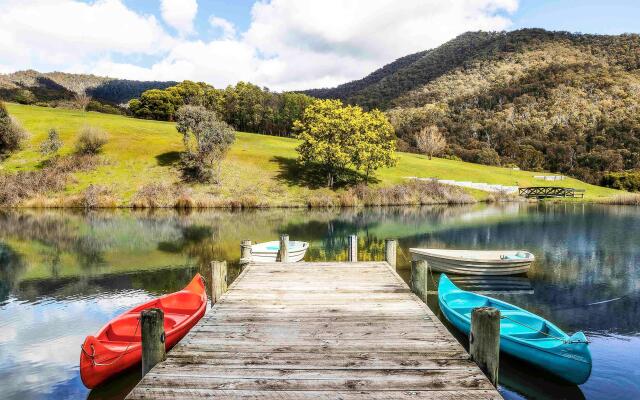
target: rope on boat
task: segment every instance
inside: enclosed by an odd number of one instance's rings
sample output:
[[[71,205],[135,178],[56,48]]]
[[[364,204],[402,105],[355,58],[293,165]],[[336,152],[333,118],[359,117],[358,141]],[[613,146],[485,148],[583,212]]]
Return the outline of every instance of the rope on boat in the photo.
[[[587,306],[603,304],[619,300],[623,298],[624,296],[620,297],[619,297],[607,300],[590,303],[586,304]]]
[[[81,349],[84,354],[91,359],[92,364],[95,366],[108,366],[113,364],[119,361],[128,351],[130,347],[133,342],[129,342],[126,348],[114,359],[110,362],[106,363],[102,363],[95,361],[95,355],[96,357],[95,350],[93,344],[91,345],[92,353],[90,354],[85,350],[83,345],[81,345]],[[136,336],[138,329],[140,325],[141,319],[142,318],[138,317],[136,327],[133,336],[134,337]]]
[[[569,340],[564,338],[549,334],[540,330],[523,323],[501,313],[500,318],[503,319],[507,319],[517,324],[537,332],[554,339],[561,341],[566,344],[581,343],[590,343],[589,341],[577,340]]]

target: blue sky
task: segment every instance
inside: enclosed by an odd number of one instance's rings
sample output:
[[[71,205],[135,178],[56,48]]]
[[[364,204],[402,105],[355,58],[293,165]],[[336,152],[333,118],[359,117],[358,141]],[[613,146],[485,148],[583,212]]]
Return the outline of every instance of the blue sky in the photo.
[[[518,10],[512,16],[514,29],[530,27],[539,27],[551,30],[561,30],[573,32],[607,34],[640,33],[640,1],[636,0],[566,0],[562,1],[544,0],[539,1],[528,0],[519,2]]]
[[[361,77],[401,56],[437,46],[468,30],[507,30],[530,27],[588,33],[615,34],[640,31],[640,0],[579,1],[517,0],[241,0],[0,0],[0,73],[24,69],[91,73],[123,78],[147,80],[202,80],[219,87],[245,80],[279,90],[331,86]]]

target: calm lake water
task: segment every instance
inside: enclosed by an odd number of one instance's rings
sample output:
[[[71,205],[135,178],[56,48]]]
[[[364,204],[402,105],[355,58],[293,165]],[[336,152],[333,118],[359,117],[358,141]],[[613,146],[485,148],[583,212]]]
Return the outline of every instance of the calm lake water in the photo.
[[[155,296],[180,289],[212,259],[232,261],[231,280],[238,274],[239,240],[268,241],[285,232],[293,239],[311,242],[306,260],[346,260],[347,235],[359,234],[362,260],[382,259],[385,237],[399,239],[399,274],[408,279],[410,259],[408,247],[491,248],[517,248],[531,251],[538,257],[528,275],[490,280],[466,279],[459,282],[462,287],[485,292],[542,315],[570,333],[583,329],[592,342],[593,372],[590,379],[580,387],[563,384],[525,364],[506,357],[501,358],[500,389],[505,398],[629,399],[640,398],[640,208],[584,205],[548,205],[508,204],[500,206],[393,208],[337,211],[273,210],[243,212],[214,211],[179,213],[172,211],[138,212],[0,211],[0,399],[82,398],[115,399],[124,397],[140,377],[135,372],[118,379],[106,388],[89,392],[80,381],[78,369],[80,345],[86,335],[96,332],[107,320],[134,305]],[[430,296],[429,306],[440,316],[435,296]],[[465,345],[465,338],[450,328]]]

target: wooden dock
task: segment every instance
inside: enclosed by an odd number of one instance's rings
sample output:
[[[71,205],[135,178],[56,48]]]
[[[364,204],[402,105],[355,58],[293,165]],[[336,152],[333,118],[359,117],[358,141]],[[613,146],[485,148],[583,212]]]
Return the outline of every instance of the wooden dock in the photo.
[[[502,398],[463,348],[422,301],[414,294],[387,262],[360,262],[356,263],[277,263],[248,265],[222,297],[183,340],[169,353],[166,360],[155,366],[129,394],[128,399],[184,399],[207,398],[242,399],[495,399]]]

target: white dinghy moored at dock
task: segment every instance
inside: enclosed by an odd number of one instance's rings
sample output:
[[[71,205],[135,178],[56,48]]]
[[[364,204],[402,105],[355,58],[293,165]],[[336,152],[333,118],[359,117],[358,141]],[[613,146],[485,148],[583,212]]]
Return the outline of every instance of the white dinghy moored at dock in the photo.
[[[280,241],[270,241],[251,245],[251,260],[256,263],[265,262],[276,262],[280,246]],[[288,241],[288,262],[297,262],[302,261],[309,246],[309,242],[295,241]]]
[[[525,274],[529,269],[531,264],[535,259],[534,255],[529,252],[521,250],[492,250],[488,251],[476,250],[456,250],[436,249],[410,248],[413,260],[427,260],[430,269],[434,271],[456,274],[469,275],[506,275]]]

